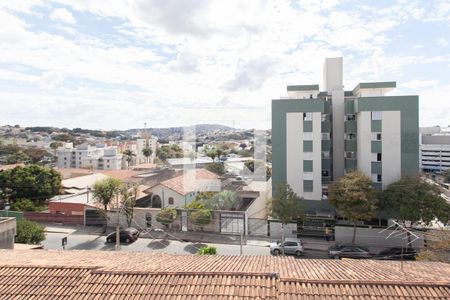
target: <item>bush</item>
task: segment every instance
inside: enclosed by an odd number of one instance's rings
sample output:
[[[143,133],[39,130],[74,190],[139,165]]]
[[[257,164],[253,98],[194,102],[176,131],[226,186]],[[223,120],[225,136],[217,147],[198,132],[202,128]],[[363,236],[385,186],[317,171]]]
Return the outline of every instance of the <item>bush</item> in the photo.
[[[206,167],[207,170],[214,173],[219,176],[224,175],[226,171],[225,170],[224,164],[219,162],[215,162],[208,164]]]
[[[157,214],[156,219],[157,221],[162,224],[167,226],[175,221],[175,220],[177,216],[177,212],[175,209],[171,208],[167,208],[162,210]]]
[[[45,239],[44,227],[34,222],[23,219],[17,221],[17,228],[16,226],[17,233],[15,237],[15,243],[32,244],[38,244]]]
[[[11,206],[11,210],[16,211],[40,211],[44,208],[35,205],[31,200],[27,199],[17,199]]]
[[[217,250],[216,247],[210,246],[206,246],[208,247],[202,247],[198,249],[197,254],[202,255],[215,255],[217,254]]]
[[[210,223],[211,221],[211,212],[208,210],[204,209],[200,209],[200,210],[193,211],[189,216],[190,221],[194,224],[200,226],[206,225]]]

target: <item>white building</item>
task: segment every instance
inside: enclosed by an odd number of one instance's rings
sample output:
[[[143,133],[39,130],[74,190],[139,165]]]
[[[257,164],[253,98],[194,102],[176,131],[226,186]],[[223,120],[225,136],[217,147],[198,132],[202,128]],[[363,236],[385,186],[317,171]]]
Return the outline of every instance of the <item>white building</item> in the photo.
[[[450,127],[443,127],[444,128],[437,126],[433,127],[420,128],[420,167],[422,171],[427,172],[441,173],[446,170],[450,169]]]
[[[72,143],[67,143],[62,147],[58,148],[57,153],[57,168],[83,168],[107,170],[121,169],[122,163],[122,154],[119,154],[116,147],[107,147],[103,144],[97,144],[95,147],[85,144],[74,147]]]
[[[152,160],[156,157],[156,153],[157,143],[158,139],[156,137],[152,137],[147,139],[141,138],[136,140],[136,147],[135,151],[136,157],[136,164],[148,163],[147,162],[147,158],[143,155],[142,151],[147,147],[149,147],[150,148],[152,153],[150,157],[148,162],[152,162]]]

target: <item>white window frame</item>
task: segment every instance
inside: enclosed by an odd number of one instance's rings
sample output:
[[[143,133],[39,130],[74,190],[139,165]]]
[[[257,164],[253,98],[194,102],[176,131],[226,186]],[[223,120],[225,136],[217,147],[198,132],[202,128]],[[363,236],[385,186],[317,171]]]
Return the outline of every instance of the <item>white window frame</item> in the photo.
[[[371,120],[382,120],[382,112],[380,111],[372,111],[371,114]]]

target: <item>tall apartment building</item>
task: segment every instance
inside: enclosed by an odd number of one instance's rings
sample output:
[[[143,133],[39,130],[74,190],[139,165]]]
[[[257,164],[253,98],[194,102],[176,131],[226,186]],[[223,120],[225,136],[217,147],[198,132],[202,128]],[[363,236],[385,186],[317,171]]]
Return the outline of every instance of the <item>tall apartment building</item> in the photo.
[[[156,153],[157,143],[158,139],[155,137],[149,137],[148,139],[144,138],[137,139],[136,142],[136,163],[139,164],[145,163],[147,162],[147,158],[143,155],[142,150],[146,148],[147,146],[151,149],[152,153],[151,157],[149,157],[150,162],[155,156],[156,158]]]
[[[122,165],[122,154],[119,154],[116,147],[107,147],[103,144],[98,144],[94,147],[86,144],[79,145],[74,148],[72,143],[67,143],[62,147],[58,148],[57,153],[57,164],[58,168],[85,168],[105,170],[121,169]]]
[[[446,170],[450,169],[450,127],[442,127],[437,126],[433,127],[420,128],[420,167],[422,171],[427,172],[441,173]]]
[[[288,183],[298,195],[304,198],[307,204],[306,213],[315,214],[329,211],[331,207],[327,202],[328,185],[348,172],[357,169],[370,177],[376,187],[382,188],[396,180],[404,173],[417,173],[419,160],[418,105],[418,96],[389,96],[385,94],[396,87],[396,82],[377,82],[359,83],[351,92],[343,89],[343,65],[342,58],[327,58],[324,65],[323,84],[323,91],[319,90],[319,84],[287,86],[287,98],[272,100],[273,189],[278,183]]]

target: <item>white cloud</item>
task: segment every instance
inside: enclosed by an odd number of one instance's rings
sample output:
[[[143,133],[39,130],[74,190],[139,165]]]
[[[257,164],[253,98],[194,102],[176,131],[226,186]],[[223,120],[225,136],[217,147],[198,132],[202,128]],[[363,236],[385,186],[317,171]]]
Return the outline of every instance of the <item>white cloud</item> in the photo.
[[[76,24],[76,21],[71,12],[64,8],[57,8],[59,9],[54,9],[51,13],[49,17],[51,20],[58,21],[74,25]]]
[[[437,43],[437,45],[441,47],[445,47],[448,46],[449,43],[447,39],[445,38],[441,38],[439,39],[438,39],[436,43]]]

